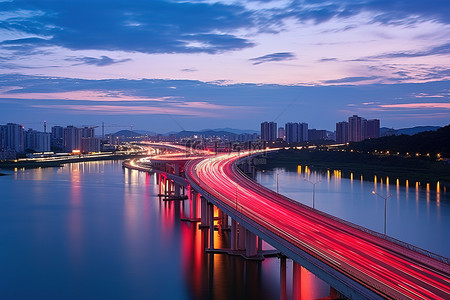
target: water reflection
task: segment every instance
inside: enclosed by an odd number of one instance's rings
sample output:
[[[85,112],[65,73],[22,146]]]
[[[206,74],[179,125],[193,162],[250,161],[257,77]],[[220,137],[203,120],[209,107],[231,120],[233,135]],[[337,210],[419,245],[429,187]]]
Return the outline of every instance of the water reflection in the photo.
[[[388,196],[392,191],[393,195],[387,202],[387,219],[388,235],[444,256],[450,257],[450,242],[447,237],[447,228],[450,228],[450,218],[441,218],[442,215],[450,215],[450,196],[440,188],[438,182],[436,190],[431,189],[430,184],[421,185],[420,182],[415,182],[414,191],[415,206],[409,206],[409,180],[405,181],[403,186],[399,179],[391,181],[389,176],[382,178],[374,176],[373,182],[365,182],[361,175],[361,189],[353,189],[354,174],[350,172],[346,175],[350,178],[344,178],[342,172],[338,170],[328,170],[324,172],[318,172],[311,170],[308,166],[304,166],[306,176],[322,180],[321,184],[317,184],[315,192],[315,207],[322,211],[379,232],[383,232],[384,214],[384,202],[372,195],[370,191],[374,190],[382,196]],[[311,206],[311,185],[301,180],[287,169],[275,169],[272,173],[279,172],[279,192],[306,205]],[[275,186],[270,171],[258,173],[257,181],[275,191]],[[302,169],[299,165],[296,174]]]
[[[208,243],[208,231],[198,229],[198,223],[181,221],[195,211],[199,217],[199,194],[195,195],[197,201],[194,208],[191,201],[164,201],[158,197],[157,177],[147,173],[124,169],[119,161],[103,162],[67,164],[63,167],[18,171],[9,176],[0,176],[0,229],[0,267],[0,290],[11,299],[55,298],[64,299],[225,299],[278,299],[280,295],[280,261],[277,257],[267,259],[262,262],[246,261],[239,257],[220,254],[207,254],[204,250]],[[328,286],[301,267],[301,282],[295,285],[288,281],[293,277],[292,261],[287,260],[287,296],[292,295],[294,286],[302,285],[299,292],[305,299],[325,297],[330,293]],[[229,231],[216,230],[214,234],[215,247],[229,247]],[[263,249],[270,249],[269,245],[263,243]],[[309,170],[304,174],[313,175]],[[311,196],[311,186],[307,194]]]

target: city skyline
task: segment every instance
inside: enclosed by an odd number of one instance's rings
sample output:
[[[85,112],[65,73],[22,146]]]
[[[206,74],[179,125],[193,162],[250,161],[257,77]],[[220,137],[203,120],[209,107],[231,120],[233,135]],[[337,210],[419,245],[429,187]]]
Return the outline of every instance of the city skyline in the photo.
[[[3,123],[37,124],[46,121],[53,124],[98,125],[102,122],[127,126],[134,125],[134,129],[161,132],[227,127],[257,130],[261,119],[280,123],[303,120],[313,128],[333,129],[336,122],[354,114],[382,120],[381,126],[398,128],[425,125],[443,126],[450,123],[450,39],[450,5],[445,1],[345,1],[190,1],[114,2],[94,1],[88,5],[74,1],[0,1],[3,14],[0,41],[0,118]]]

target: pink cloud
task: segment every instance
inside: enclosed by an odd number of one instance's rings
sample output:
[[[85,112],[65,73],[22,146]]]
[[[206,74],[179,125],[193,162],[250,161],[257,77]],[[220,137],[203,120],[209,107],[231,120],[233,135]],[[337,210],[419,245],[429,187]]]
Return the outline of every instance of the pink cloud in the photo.
[[[87,106],[83,105],[33,105],[32,107],[38,108],[57,109],[72,110],[78,112],[90,113],[95,114],[114,115],[118,114],[125,115],[135,115],[158,114],[178,115],[193,116],[214,117],[218,117],[218,115],[212,113],[199,111],[186,110],[186,109],[158,107],[132,106],[92,105]]]
[[[175,99],[172,97],[160,97],[152,98],[133,96],[126,95],[120,92],[107,92],[91,90],[74,91],[66,92],[37,93],[20,93],[8,94],[3,92],[8,92],[14,90],[21,89],[11,87],[6,89],[0,90],[0,98],[5,99],[11,98],[18,99],[43,100],[50,100],[85,101],[108,102],[130,101],[139,102],[145,101],[152,102],[161,102],[165,101],[169,99]]]

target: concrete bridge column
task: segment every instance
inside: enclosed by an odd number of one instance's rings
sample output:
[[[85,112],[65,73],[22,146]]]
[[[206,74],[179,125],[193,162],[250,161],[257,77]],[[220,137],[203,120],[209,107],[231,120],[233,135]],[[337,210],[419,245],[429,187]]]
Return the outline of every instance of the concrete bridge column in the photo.
[[[209,249],[212,250],[214,249],[214,205],[210,203],[208,203],[208,207],[209,217],[208,216],[209,222],[209,230],[210,236]]]
[[[207,205],[207,201],[202,195],[201,198],[201,222],[200,226],[203,227],[207,227],[208,225],[208,215],[207,210],[208,212]]]
[[[165,176],[164,181],[164,194],[167,195],[169,191],[168,182],[168,180]]]
[[[280,259],[280,300],[286,300],[287,298],[287,294],[286,275],[286,257],[284,256],[283,255]]]
[[[231,250],[237,250],[237,223],[233,218],[231,221],[230,244],[231,242],[231,245],[230,246]]]
[[[174,183],[174,197],[180,197],[180,188],[181,188],[180,184],[179,184],[175,182]]]
[[[221,224],[222,228],[228,228],[229,224],[228,226],[228,215],[226,213],[222,212],[221,213]]]
[[[190,194],[191,203],[190,201],[191,209],[191,219],[193,219],[197,218],[197,200],[198,194],[195,190],[191,190],[191,196]]]
[[[245,244],[246,256],[249,257],[256,256],[257,254],[257,245],[256,241],[257,237],[255,234],[248,230],[246,230]]]
[[[238,247],[237,245],[238,250],[245,250],[246,242],[246,228],[240,224],[238,226]]]
[[[262,238],[258,236],[257,239],[258,237],[258,252],[260,252],[264,249],[262,249],[262,245],[263,239]]]
[[[293,285],[292,283],[293,291],[292,289],[293,300],[297,300],[301,299],[301,264],[300,266],[297,262],[293,261]]]

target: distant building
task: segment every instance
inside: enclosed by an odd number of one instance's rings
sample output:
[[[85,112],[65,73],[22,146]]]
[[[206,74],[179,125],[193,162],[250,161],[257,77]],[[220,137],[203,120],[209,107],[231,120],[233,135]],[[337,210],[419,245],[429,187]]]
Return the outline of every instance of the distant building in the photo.
[[[380,119],[375,119],[367,120],[364,118],[354,115],[348,118],[348,122],[340,122],[336,123],[336,141],[339,143],[354,142],[358,142],[370,138],[376,138],[380,137]]]
[[[265,122],[261,123],[261,139],[265,141],[276,141],[277,137],[277,123],[275,122]]]
[[[81,151],[82,153],[99,152],[101,151],[101,140],[100,138],[90,137],[82,137],[81,142]]]
[[[344,121],[342,122],[340,122],[336,123],[336,142],[339,143],[346,143],[350,140],[348,139],[349,129],[349,123]]]
[[[309,137],[308,124],[306,123],[299,123],[298,132],[298,141],[301,142],[305,142],[311,139]]]
[[[310,129],[309,131],[308,129],[309,140],[311,141],[326,140],[327,138],[327,131],[325,130]]]
[[[94,131],[94,127],[86,127],[80,128],[72,126],[67,126],[64,130],[64,151],[68,152],[72,152],[74,150],[79,150],[83,152],[83,148],[82,139],[85,138],[95,138]],[[99,150],[94,151],[87,151],[90,152],[96,152],[100,151],[100,145],[98,148]],[[93,145],[97,142],[92,141]],[[85,142],[89,144],[91,142]]]
[[[64,128],[61,126],[53,126],[51,129],[51,147],[62,151],[63,149],[64,151]]]
[[[380,136],[380,120],[378,119],[370,119],[372,120],[367,120],[366,127],[366,133],[365,138],[379,138]]]
[[[82,127],[81,130],[82,138],[91,138],[95,137],[95,132],[93,127],[89,127],[85,126],[86,127]]]
[[[51,134],[49,133],[43,132],[39,132],[35,130],[30,129],[26,131],[25,132],[25,150],[30,150],[34,152],[45,152],[50,151],[50,146]]]
[[[358,142],[363,140],[363,119],[357,115],[353,115],[353,116],[348,118],[349,129],[348,140],[350,142]]]
[[[81,129],[73,126],[67,126],[64,130],[64,151],[67,152],[71,152],[74,150],[80,150],[81,152],[81,143],[82,133]]]
[[[285,124],[285,139],[287,143],[294,143],[299,142],[298,125],[300,124],[296,123],[294,123],[290,122]]]
[[[281,127],[279,127],[278,130],[278,138],[282,140],[285,140],[285,128]]]
[[[286,142],[291,143],[303,142],[308,141],[308,124],[306,123],[296,123],[290,122],[285,124],[285,130]]]
[[[7,129],[6,125],[0,125],[0,150],[6,149],[7,141]]]

